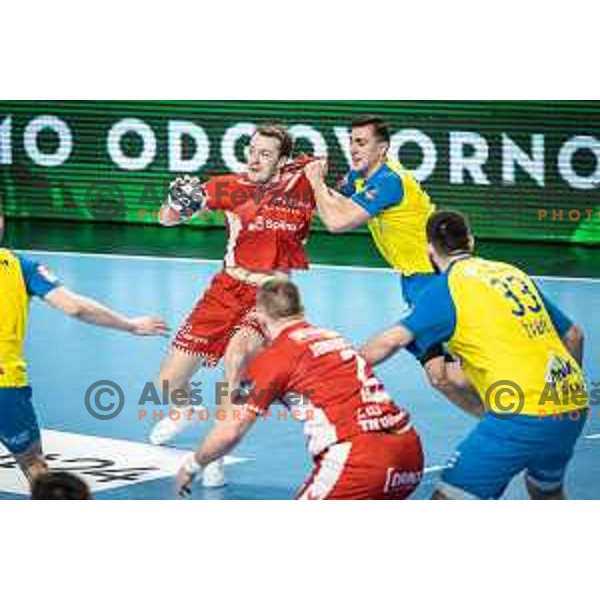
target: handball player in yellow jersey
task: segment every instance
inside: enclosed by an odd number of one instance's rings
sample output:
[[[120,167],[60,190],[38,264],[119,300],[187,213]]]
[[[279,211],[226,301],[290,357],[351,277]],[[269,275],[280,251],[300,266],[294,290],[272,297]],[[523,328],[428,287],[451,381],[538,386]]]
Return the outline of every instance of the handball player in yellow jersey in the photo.
[[[582,371],[583,333],[537,287],[527,275],[512,265],[473,257],[474,242],[464,217],[456,212],[438,211],[428,219],[427,234],[432,261],[441,272],[410,314],[394,326],[368,341],[360,351],[372,366],[380,363],[411,342],[421,351],[443,342],[460,360],[460,366],[437,357],[433,362],[439,377],[454,382],[456,398],[465,391],[464,407],[468,407],[474,396],[479,397],[481,421],[459,446],[444,472],[434,495],[435,499],[476,498],[499,498],[515,475],[525,471],[527,491],[532,499],[563,499],[566,469],[586,420],[589,400]],[[463,385],[456,371],[462,371]],[[469,412],[477,412],[474,404]]]
[[[39,427],[31,400],[32,390],[28,383],[27,367],[24,355],[24,348],[30,299],[33,295],[42,298],[51,306],[79,320],[100,326],[124,331],[142,336],[167,335],[167,326],[161,318],[148,316],[129,318],[114,311],[89,298],[74,293],[64,287],[46,267],[22,255],[0,247],[0,441],[14,457],[31,485],[35,478],[48,471],[42,450]],[[5,219],[0,214],[0,243]]]
[[[348,231],[366,223],[370,231],[375,244],[383,258],[402,275],[402,288],[404,299],[409,306],[414,306],[416,299],[421,292],[434,278],[434,269],[429,259],[425,229],[427,220],[434,209],[429,197],[411,173],[398,162],[388,157],[390,135],[388,125],[379,117],[366,115],[353,119],[351,127],[351,154],[352,168],[342,181],[338,192],[328,188],[325,182],[326,165],[324,161],[314,162],[305,167],[305,171],[314,191],[319,216],[329,231],[335,233]]]

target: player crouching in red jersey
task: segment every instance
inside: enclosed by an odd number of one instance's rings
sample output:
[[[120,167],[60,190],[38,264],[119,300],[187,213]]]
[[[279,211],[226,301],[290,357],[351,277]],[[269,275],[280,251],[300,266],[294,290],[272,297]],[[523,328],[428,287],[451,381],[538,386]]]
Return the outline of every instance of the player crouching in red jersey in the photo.
[[[256,293],[260,284],[272,276],[287,277],[291,270],[309,268],[303,245],[309,232],[315,206],[313,192],[304,174],[304,166],[311,160],[306,157],[290,160],[293,145],[292,138],[283,126],[265,125],[257,128],[250,141],[247,172],[214,177],[202,184],[195,178],[180,179],[171,185],[168,202],[161,212],[161,224],[168,226],[179,224],[199,210],[220,210],[224,212],[228,234],[227,248],[223,268],[212,280],[210,285],[180,328],[160,369],[159,384],[171,390],[184,391],[187,397],[166,418],[155,425],[150,435],[150,441],[155,444],[163,444],[169,441],[191,422],[193,407],[192,376],[201,366],[215,367],[223,357],[226,382],[230,391],[238,388],[240,375],[248,361],[264,344],[264,335],[255,313]],[[223,462],[219,461],[204,471],[203,484],[212,487],[224,485]],[[218,401],[229,416],[232,408],[229,393]],[[217,421],[214,427],[221,427],[221,421]]]
[[[290,281],[273,279],[262,285],[257,296],[258,316],[272,343],[251,360],[245,373],[236,403],[241,405],[237,418],[208,433],[196,452],[186,457],[177,476],[177,487],[181,495],[189,493],[194,476],[206,466],[229,452],[245,435],[260,415],[266,415],[271,404],[277,400],[286,405],[286,397],[302,398],[300,404],[294,401],[294,410],[303,412],[309,452],[314,460],[314,470],[297,494],[297,499],[403,499],[409,496],[419,484],[423,471],[423,455],[419,436],[411,424],[408,413],[393,402],[382,384],[360,354],[339,333],[313,326],[305,320],[298,288]]]

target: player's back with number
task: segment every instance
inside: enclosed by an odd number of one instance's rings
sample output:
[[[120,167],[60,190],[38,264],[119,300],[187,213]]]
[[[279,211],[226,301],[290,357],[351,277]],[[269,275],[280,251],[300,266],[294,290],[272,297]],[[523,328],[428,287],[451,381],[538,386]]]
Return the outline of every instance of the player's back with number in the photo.
[[[264,415],[273,401],[279,398],[304,415],[308,450],[315,461],[315,470],[297,496],[303,499],[321,499],[364,498],[399,499],[407,496],[417,487],[422,474],[423,456],[418,435],[411,425],[409,414],[394,403],[381,382],[352,345],[336,332],[312,326],[304,320],[287,326],[249,365],[246,376],[250,391],[246,407],[252,412]]]
[[[378,415],[384,424],[391,419],[396,427],[403,427],[409,423],[409,414],[396,405],[370,367],[346,339],[336,332],[304,323],[291,328],[278,338],[265,360],[280,361],[282,373],[288,371],[286,387],[303,396],[303,407],[314,410],[308,423],[311,435],[310,450],[316,455],[334,440],[329,436],[320,434],[334,426],[336,433],[336,441],[344,441],[354,436],[377,428],[386,429],[384,425],[378,425],[371,417]],[[377,404],[377,410],[367,410],[368,406]]]
[[[583,375],[580,368],[565,346],[561,338],[562,329],[561,316],[541,293],[528,275],[512,265],[478,258],[466,258],[455,263],[449,271],[447,284],[456,312],[456,326],[449,344],[450,349],[462,358],[465,372],[483,398],[493,384],[504,379],[514,382],[523,390],[524,400],[522,414],[538,415],[545,407],[540,403],[547,383],[555,383],[552,378],[561,377],[571,386],[584,391]],[[560,412],[582,408],[582,404],[564,397],[560,404]]]

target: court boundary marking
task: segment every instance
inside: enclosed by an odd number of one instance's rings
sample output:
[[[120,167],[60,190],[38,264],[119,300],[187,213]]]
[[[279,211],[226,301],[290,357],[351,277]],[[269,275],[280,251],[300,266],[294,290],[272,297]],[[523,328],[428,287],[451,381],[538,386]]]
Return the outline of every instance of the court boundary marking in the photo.
[[[58,251],[27,249],[14,249],[15,252],[45,255],[66,256],[77,256],[95,258],[100,258],[110,260],[123,260],[190,263],[203,264],[223,264],[223,259],[214,259],[183,257],[166,257],[146,255],[139,255],[94,253],[67,251]],[[305,271],[316,270],[328,270],[351,271],[383,273],[387,273],[401,275],[393,269],[385,267],[373,267],[346,265],[335,265],[324,263],[310,264],[310,268]],[[534,279],[553,281],[577,281],[589,283],[596,283],[600,282],[600,278],[594,277],[577,277],[542,275],[532,275]],[[299,273],[304,270],[298,270]]]
[[[113,254],[103,253],[25,249],[15,249],[15,252],[29,253],[42,255],[69,256],[75,256],[113,260],[131,260],[135,261],[189,263],[218,265],[224,262],[220,259],[214,259],[183,257],[165,257],[146,255]],[[333,265],[325,263],[310,264],[310,270],[327,270],[352,271],[397,274],[394,269],[383,267],[374,267],[343,265]],[[536,279],[551,281],[574,281],[590,283],[600,283],[600,278],[590,277],[574,277],[541,275],[532,277]],[[433,465],[425,468],[423,474],[427,475],[445,470],[446,465]],[[584,439],[600,439],[600,434],[593,434],[584,437]]]

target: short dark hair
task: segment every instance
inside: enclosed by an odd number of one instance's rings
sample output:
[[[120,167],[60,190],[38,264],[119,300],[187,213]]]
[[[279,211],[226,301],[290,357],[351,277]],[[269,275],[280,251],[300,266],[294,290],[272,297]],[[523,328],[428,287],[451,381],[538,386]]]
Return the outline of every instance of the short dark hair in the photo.
[[[74,474],[63,471],[52,471],[36,478],[33,483],[31,496],[33,500],[87,500],[91,499],[91,494],[89,488],[85,482]]]
[[[470,244],[471,232],[467,218],[459,212],[446,210],[440,210],[433,213],[429,218],[427,224],[427,238],[437,251],[447,256],[461,252],[470,252],[471,249]]]
[[[259,289],[256,302],[262,307],[270,318],[276,319],[285,318],[302,315],[304,310],[301,301],[299,289],[294,283],[282,278],[274,278],[266,281]]]
[[[372,126],[375,135],[379,142],[383,142],[389,144],[391,139],[388,123],[380,117],[373,115],[358,115],[351,121],[351,129],[357,128],[357,127]]]
[[[294,143],[292,137],[289,133],[287,127],[281,124],[275,123],[266,123],[257,127],[255,133],[268,137],[276,138],[280,143],[280,157],[288,158],[292,155]]]

